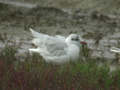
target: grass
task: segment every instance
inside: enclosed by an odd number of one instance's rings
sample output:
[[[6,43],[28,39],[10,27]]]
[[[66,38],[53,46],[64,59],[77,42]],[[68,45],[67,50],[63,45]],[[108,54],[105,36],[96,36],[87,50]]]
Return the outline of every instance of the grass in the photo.
[[[16,49],[15,46],[7,46],[1,50],[0,57],[0,90],[120,90],[120,70],[117,70],[113,72],[110,72],[110,70],[106,63],[101,67],[97,65],[97,60],[95,59],[90,58],[90,56],[88,56],[86,62],[84,62],[81,60],[75,62],[71,62],[60,65],[53,64],[51,63],[46,63],[43,59],[42,57],[37,54],[29,55],[31,54],[27,53],[24,62],[21,62],[19,57],[17,59],[15,55],[17,51],[17,47]],[[84,54],[82,55],[86,55],[88,54]]]

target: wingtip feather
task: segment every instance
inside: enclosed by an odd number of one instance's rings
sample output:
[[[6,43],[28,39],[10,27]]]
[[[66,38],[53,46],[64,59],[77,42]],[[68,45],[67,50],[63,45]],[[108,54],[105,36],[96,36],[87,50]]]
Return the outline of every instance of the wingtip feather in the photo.
[[[29,28],[30,32],[32,33],[33,37],[37,37],[40,36],[40,33],[39,33],[35,31],[31,28]]]
[[[30,32],[34,33],[33,32],[35,31],[31,28],[29,28]]]

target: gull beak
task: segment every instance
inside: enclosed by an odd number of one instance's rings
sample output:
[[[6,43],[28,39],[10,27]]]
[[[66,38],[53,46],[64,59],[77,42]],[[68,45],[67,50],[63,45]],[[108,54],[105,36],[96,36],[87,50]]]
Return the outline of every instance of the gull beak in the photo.
[[[88,45],[87,44],[81,36],[79,34],[80,44],[84,45]]]
[[[81,41],[80,44],[84,45],[88,45],[87,44],[85,41]]]

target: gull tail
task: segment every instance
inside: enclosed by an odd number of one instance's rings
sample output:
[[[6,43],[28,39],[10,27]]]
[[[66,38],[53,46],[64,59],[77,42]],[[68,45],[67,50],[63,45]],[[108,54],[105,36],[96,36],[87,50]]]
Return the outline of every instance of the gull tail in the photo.
[[[40,52],[38,48],[34,49],[29,49],[29,52],[32,53],[32,52],[35,53],[39,53]]]
[[[113,47],[109,50],[116,53],[120,53],[120,49],[115,47]]]
[[[34,38],[35,37],[36,38],[40,36],[41,34],[35,31],[31,28],[28,30],[30,30]]]

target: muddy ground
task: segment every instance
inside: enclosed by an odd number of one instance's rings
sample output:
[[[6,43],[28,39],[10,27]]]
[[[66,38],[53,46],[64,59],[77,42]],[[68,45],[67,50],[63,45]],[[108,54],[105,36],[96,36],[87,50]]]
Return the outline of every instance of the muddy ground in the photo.
[[[28,48],[31,47],[31,35],[29,31],[30,26],[31,27],[37,31],[43,33],[45,33],[51,35],[55,35],[57,34],[66,36],[70,34],[71,33],[75,33],[80,34],[83,38],[87,40],[89,49],[91,50],[91,56],[94,57],[107,58],[107,60],[113,60],[117,57],[114,53],[110,52],[110,47],[120,47],[120,12],[120,8],[119,1],[114,2],[114,0],[103,0],[99,1],[95,0],[84,0],[75,0],[71,1],[67,0],[57,0],[55,1],[51,0],[43,1],[45,0],[40,0],[36,1],[30,0],[29,2],[26,0],[21,1],[17,0],[4,0],[6,1],[1,0],[0,7],[0,30],[1,36],[5,33],[7,33],[9,39],[12,40],[12,39],[17,41],[15,42],[22,42],[22,49],[19,50],[27,51]],[[4,48],[4,44],[1,38],[0,46]]]

